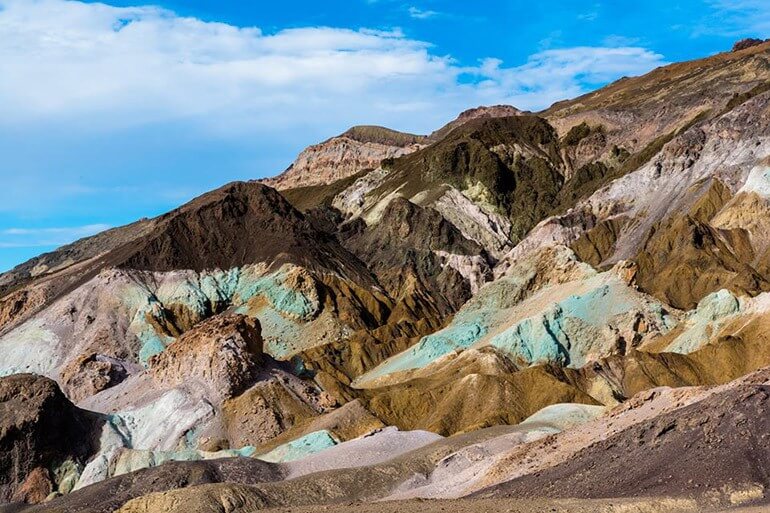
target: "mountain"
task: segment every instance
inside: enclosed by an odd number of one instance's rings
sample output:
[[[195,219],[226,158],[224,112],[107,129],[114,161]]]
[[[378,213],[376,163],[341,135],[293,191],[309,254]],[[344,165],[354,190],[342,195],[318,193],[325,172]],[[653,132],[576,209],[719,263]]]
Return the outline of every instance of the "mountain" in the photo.
[[[378,126],[356,126],[343,133],[324,142],[306,148],[289,167],[286,171],[276,177],[262,180],[262,183],[280,190],[290,188],[318,185],[326,185],[353,175],[361,171],[376,168],[383,159],[397,157],[414,151],[426,142],[426,137],[401,132]]]
[[[0,275],[0,491],[9,511],[96,512],[311,510],[321,507],[344,511],[720,511],[770,502],[770,475],[765,437],[770,378],[770,42],[752,41],[705,59],[666,66],[533,113],[502,105],[470,109],[426,137],[370,126],[357,127],[304,151],[287,171],[272,179],[228,184],[168,213],[75,242]]]

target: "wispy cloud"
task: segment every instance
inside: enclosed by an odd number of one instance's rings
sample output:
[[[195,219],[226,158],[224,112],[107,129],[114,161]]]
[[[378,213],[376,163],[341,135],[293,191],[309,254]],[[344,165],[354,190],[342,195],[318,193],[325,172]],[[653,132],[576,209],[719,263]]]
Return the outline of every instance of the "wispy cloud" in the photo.
[[[414,6],[408,8],[408,12],[411,18],[424,20],[423,19],[433,18],[439,15],[438,11],[428,10],[424,10]]]
[[[575,47],[564,49],[550,49],[531,56],[526,64],[513,68],[504,68],[500,60],[488,59],[483,62],[480,74],[488,79],[479,85],[499,94],[507,90],[509,103],[526,107],[530,100],[535,97],[541,102],[549,104],[565,97],[573,97],[583,93],[591,86],[607,82],[625,75],[638,75],[665,63],[662,55],[639,47]]]
[[[45,247],[60,246],[74,241],[81,238],[90,236],[111,228],[109,224],[98,223],[72,227],[56,227],[34,228],[13,227],[0,230],[0,248],[22,248]]]
[[[703,35],[712,35],[716,34],[730,37],[751,36],[770,37],[770,3],[765,0],[707,0],[711,12],[699,23],[695,25],[693,32],[694,36]]]

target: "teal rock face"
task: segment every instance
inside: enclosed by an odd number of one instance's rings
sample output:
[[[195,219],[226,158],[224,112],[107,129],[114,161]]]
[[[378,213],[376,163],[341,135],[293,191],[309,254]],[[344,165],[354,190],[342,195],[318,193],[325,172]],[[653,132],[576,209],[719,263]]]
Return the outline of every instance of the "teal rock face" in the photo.
[[[147,468],[155,467],[171,461],[198,461],[214,459],[240,457],[251,457],[255,451],[254,447],[248,446],[237,450],[225,450],[210,452],[189,449],[177,451],[161,451],[125,449],[121,451],[116,461],[111,477],[128,473]]]
[[[321,308],[312,278],[291,266],[286,266],[265,276],[261,268],[253,267],[199,273],[183,272],[146,276],[144,281],[132,280],[122,287],[118,294],[123,305],[133,314],[128,330],[139,340],[140,346],[138,353],[139,362],[146,366],[149,358],[163,351],[175,338],[158,330],[158,326],[171,324],[169,313],[172,308],[187,311],[193,321],[198,322],[214,314],[231,308],[237,313],[242,313],[256,317],[261,321],[267,351],[276,358],[284,358],[292,352],[285,342],[298,339],[300,325],[312,321],[320,312]],[[292,284],[299,286],[299,291]]]
[[[448,353],[473,347],[493,346],[508,354],[521,367],[542,364],[555,364],[560,366],[581,367],[590,360],[624,350],[625,344],[632,343],[636,322],[641,318],[661,333],[670,330],[676,321],[666,313],[662,304],[630,288],[614,274],[604,273],[587,279],[549,287],[522,301],[515,300],[523,285],[521,280],[514,277],[501,279],[483,288],[455,317],[450,325],[434,334],[425,337],[413,347],[393,357],[359,379],[355,384],[364,387],[367,382],[393,373],[426,367]]]
[[[456,322],[446,328],[434,334],[424,337],[414,346],[406,351],[388,360],[367,375],[371,379],[396,372],[425,367],[441,357],[457,349],[461,349],[470,347],[487,333],[488,329],[482,322]]]
[[[365,375],[360,381],[375,379],[396,372],[422,368],[453,351],[470,348],[487,335],[501,312],[515,304],[513,300],[523,285],[522,281],[514,277],[505,277],[482,288],[478,294],[466,303],[447,327],[433,334],[424,337],[413,347],[389,359]]]
[[[568,365],[570,358],[568,349],[570,341],[562,326],[563,321],[562,312],[558,307],[554,307],[553,311],[537,318],[527,319],[493,337],[489,344],[514,356],[517,361],[526,365],[541,363],[554,363],[560,365]]]
[[[261,460],[276,463],[288,462],[298,460],[337,445],[340,442],[328,430],[322,430],[310,433],[300,438],[279,446],[267,453],[256,457]]]
[[[520,364],[527,365],[552,363],[563,366],[582,366],[588,353],[596,340],[602,338],[601,328],[609,324],[611,318],[626,313],[635,306],[624,296],[624,290],[605,284],[584,294],[570,296],[554,305],[542,314],[524,320],[492,338],[489,344],[509,353]]]
[[[301,292],[290,288],[287,284],[287,277],[285,271],[280,270],[273,274],[259,278],[253,282],[246,278],[239,283],[236,294],[241,302],[245,302],[257,296],[263,296],[277,313],[302,321],[309,321],[319,312],[319,302],[310,298]]]
[[[727,290],[722,289],[703,298],[699,303],[696,309],[688,313],[687,319],[683,322],[687,329],[663,350],[667,352],[672,352],[686,354],[698,350],[710,341],[710,334],[718,324],[731,316],[740,313],[741,305],[739,299]]]

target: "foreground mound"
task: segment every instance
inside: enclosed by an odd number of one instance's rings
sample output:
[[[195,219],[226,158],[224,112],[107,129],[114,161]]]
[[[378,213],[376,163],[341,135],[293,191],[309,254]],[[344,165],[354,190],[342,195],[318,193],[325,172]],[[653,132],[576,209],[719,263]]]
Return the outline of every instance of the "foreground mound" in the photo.
[[[605,440],[599,441],[558,466],[536,474],[526,476],[479,493],[483,497],[587,497],[592,498],[658,496],[688,496],[720,491],[733,495],[750,494],[760,496],[770,483],[770,427],[770,385],[744,385],[715,395],[688,407],[643,422]]]

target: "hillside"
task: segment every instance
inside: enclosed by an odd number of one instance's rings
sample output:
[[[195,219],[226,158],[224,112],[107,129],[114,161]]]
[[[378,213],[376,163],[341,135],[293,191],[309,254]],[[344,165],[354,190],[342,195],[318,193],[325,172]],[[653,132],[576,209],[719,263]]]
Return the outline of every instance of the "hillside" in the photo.
[[[8,511],[107,512],[311,511],[320,507],[344,511],[589,511],[720,511],[770,503],[770,466],[765,458],[770,359],[770,43],[758,42],[700,60],[669,65],[532,114],[507,105],[470,109],[426,137],[361,125],[302,152],[291,167],[273,179],[226,184],[168,213],[87,238],[31,260],[0,276],[0,437],[0,489]]]

